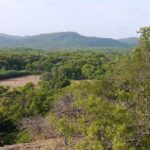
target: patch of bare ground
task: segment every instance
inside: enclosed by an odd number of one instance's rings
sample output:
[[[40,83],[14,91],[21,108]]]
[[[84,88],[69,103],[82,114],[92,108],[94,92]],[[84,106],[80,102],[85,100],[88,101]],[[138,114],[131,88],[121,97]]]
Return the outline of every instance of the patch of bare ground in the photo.
[[[2,147],[0,147],[0,150],[75,150],[75,147],[78,141],[79,143],[80,139],[80,138],[75,137],[69,140],[71,141],[67,144],[65,143],[65,139],[60,137],[61,138],[52,138],[45,140],[41,140],[34,142],[30,143],[18,144],[10,145],[6,145]]]
[[[36,86],[37,86],[40,79],[40,76],[38,75],[30,75],[26,76],[13,78],[2,80],[0,80],[0,86],[7,86],[11,88],[21,87],[26,85],[26,84],[31,82],[32,83]]]
[[[55,139],[42,140],[31,143],[19,144],[9,146],[5,146],[1,148],[0,149],[1,150],[66,150],[66,147],[62,139],[60,138],[53,138]]]
[[[84,82],[92,83],[96,80],[72,80],[71,82],[76,84],[80,84]]]

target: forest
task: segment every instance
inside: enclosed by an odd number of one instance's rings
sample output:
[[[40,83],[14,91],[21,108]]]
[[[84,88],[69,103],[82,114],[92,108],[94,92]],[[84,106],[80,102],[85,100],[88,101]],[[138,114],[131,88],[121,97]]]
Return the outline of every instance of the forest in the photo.
[[[30,143],[38,140],[55,139],[60,138],[64,143],[66,149],[89,150],[148,150],[150,147],[150,65],[150,27],[145,27],[140,29],[139,34],[140,34],[139,45],[132,50],[132,52],[113,51],[85,50],[57,51],[55,52],[35,50],[25,48],[11,49],[0,49],[0,82],[5,79],[31,75],[40,75],[40,80],[37,88],[32,82],[24,86],[11,89],[9,86],[4,86],[0,85],[0,146],[22,143]]]

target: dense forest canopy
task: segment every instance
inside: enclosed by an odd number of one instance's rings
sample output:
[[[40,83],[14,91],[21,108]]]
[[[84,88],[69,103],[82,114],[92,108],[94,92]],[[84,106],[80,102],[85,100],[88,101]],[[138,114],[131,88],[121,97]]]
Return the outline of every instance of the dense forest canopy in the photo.
[[[139,32],[141,36],[139,45],[131,54],[111,53],[106,53],[98,51],[68,51],[59,52],[15,50],[0,50],[0,79],[6,79],[11,77],[31,74],[40,75],[40,80],[38,88],[30,82],[26,86],[13,89],[8,87],[0,86],[0,145],[19,143],[30,142],[41,139],[48,139],[53,134],[49,132],[49,128],[53,128],[53,130],[59,134],[54,136],[58,136],[63,138],[68,149],[77,149],[81,150],[85,149],[102,150],[148,150],[150,146],[150,74],[150,27],[144,27],[146,28],[141,28]]]

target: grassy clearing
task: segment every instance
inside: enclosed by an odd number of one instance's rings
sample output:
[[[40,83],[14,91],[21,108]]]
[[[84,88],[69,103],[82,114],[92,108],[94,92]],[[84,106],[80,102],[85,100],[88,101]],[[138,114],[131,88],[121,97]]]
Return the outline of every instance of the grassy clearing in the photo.
[[[38,75],[30,75],[26,76],[13,78],[2,80],[0,82],[0,86],[10,86],[8,87],[14,88],[24,86],[28,83],[30,83],[30,82],[34,84],[35,86],[38,85],[39,79],[40,81],[40,76]]]

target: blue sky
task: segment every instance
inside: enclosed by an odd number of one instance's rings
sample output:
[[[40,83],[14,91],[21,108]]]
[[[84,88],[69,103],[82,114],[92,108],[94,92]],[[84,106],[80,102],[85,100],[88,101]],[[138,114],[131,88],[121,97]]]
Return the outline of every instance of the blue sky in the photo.
[[[136,31],[141,27],[150,25],[150,0],[0,0],[0,33],[3,33],[15,35],[33,35],[42,33],[46,33],[66,31],[74,31],[87,36],[93,36],[104,37],[119,38],[124,37],[137,36]]]

